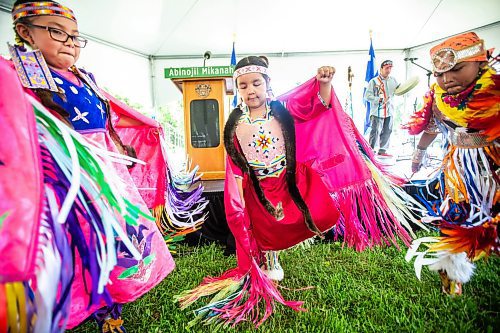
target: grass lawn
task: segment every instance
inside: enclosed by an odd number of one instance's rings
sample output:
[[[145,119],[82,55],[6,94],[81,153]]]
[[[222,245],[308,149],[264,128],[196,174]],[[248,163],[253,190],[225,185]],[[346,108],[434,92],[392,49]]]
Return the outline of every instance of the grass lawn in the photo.
[[[451,298],[441,293],[439,277],[423,268],[422,281],[417,280],[412,265],[404,261],[405,250],[401,252],[394,248],[379,248],[359,253],[347,248],[342,249],[340,243],[318,243],[307,249],[292,249],[282,253],[280,261],[285,271],[285,278],[280,285],[287,288],[281,290],[286,300],[303,300],[308,311],[297,313],[281,305],[277,306],[273,315],[257,330],[247,323],[232,327],[219,329],[220,331],[243,332],[454,332],[495,332],[500,326],[499,312],[500,308],[500,258],[496,257],[478,263],[475,276],[464,288],[464,296]],[[160,285],[135,302],[124,306],[123,316],[128,333],[145,332],[212,332],[217,327],[199,325],[187,329],[187,324],[193,317],[191,310],[181,311],[173,300],[173,296],[184,290],[194,288],[207,275],[217,276],[224,271],[235,266],[235,256],[224,257],[222,248],[216,244],[194,248],[181,246],[175,259],[177,267]],[[71,332],[96,332],[97,326],[94,322],[85,324]],[[307,286],[317,286],[313,289],[298,291],[293,289],[302,288]]]

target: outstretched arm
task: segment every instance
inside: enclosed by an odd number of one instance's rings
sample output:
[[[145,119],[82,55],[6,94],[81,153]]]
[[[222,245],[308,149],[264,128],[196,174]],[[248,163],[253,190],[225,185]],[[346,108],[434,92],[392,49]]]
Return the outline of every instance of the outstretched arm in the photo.
[[[335,72],[335,68],[331,66],[323,66],[318,69],[316,77],[320,85],[319,93],[322,99],[329,106],[331,99],[331,83],[333,76]]]

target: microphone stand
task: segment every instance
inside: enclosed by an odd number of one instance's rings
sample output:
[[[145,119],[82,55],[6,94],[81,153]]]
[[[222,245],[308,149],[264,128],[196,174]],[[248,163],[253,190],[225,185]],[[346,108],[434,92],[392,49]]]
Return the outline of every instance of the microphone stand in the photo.
[[[425,70],[426,72],[427,77],[428,81],[428,87],[430,87],[430,78],[433,73],[428,69],[416,63],[415,62],[416,58],[408,58],[408,59],[412,64]]]

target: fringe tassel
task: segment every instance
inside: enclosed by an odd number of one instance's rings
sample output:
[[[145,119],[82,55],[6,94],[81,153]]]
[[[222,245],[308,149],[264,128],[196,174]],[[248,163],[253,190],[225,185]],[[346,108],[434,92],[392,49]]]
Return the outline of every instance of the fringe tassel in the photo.
[[[182,309],[186,308],[204,296],[215,295],[210,301],[208,305],[202,307],[195,310],[196,318],[189,323],[190,327],[200,322],[211,323],[215,323],[220,326],[235,325],[243,321],[250,321],[258,328],[272,313],[276,302],[289,307],[296,311],[306,311],[302,306],[304,302],[298,301],[286,301],[280,293],[275,285],[264,273],[253,259],[250,271],[243,275],[236,269],[228,271],[219,278],[208,278],[204,279],[201,285],[194,289],[183,293],[175,298],[180,304]]]
[[[480,225],[492,219],[491,213],[493,205],[497,202],[500,189],[498,183],[498,178],[495,174],[488,157],[495,163],[500,159],[500,155],[495,147],[489,147],[470,149],[459,148],[452,146],[446,155],[443,160],[443,165],[445,185],[445,194],[449,196],[455,203],[464,202],[470,204],[470,212],[466,222],[475,225]]]
[[[106,163],[95,155],[93,146],[88,144],[82,136],[76,132],[68,130],[66,126],[54,117],[37,101],[27,96],[33,104],[38,124],[37,129],[44,145],[50,153],[51,157],[63,173],[58,174],[56,178],[63,176],[69,180],[74,180],[73,174],[79,173],[78,187],[74,190],[75,184],[71,183],[68,192],[73,202],[77,198],[85,210],[89,210],[93,205],[99,214],[92,214],[95,229],[106,233],[104,239],[108,240],[107,247],[108,251],[115,246],[112,243],[115,233],[130,250],[136,259],[140,259],[140,255],[117,220],[117,216],[122,216],[126,222],[136,226],[139,216],[149,219],[153,219],[123,197],[124,186],[118,175],[112,172],[113,168]],[[63,213],[61,208],[57,217],[59,222]],[[63,202],[69,200],[67,195]],[[97,226],[95,221],[101,221]],[[68,212],[64,212],[67,217]]]
[[[46,200],[40,228],[39,246],[37,260],[36,286],[35,299],[37,315],[34,332],[58,332],[63,331],[66,326],[66,319],[69,313],[70,291],[73,274],[73,257],[69,239],[63,225],[54,222],[55,220],[48,204],[48,200]]]
[[[168,178],[169,182],[167,187],[166,200],[164,205],[159,205],[152,209],[152,213],[156,220],[157,225],[164,236],[167,243],[171,243],[182,240],[186,234],[193,232],[199,229],[208,216],[208,212],[203,212],[208,204],[208,200],[202,197],[204,187],[199,182],[200,176],[196,177],[197,167],[189,172],[187,168],[178,172],[174,175],[172,171],[168,169]]]
[[[18,333],[33,332],[33,324],[36,319],[36,313],[34,303],[34,296],[32,290],[27,282],[15,282],[13,283],[8,283],[0,284],[0,330],[3,332]]]
[[[336,237],[341,234],[344,238],[344,243],[358,251],[362,251],[368,247],[383,244],[387,245],[394,244],[398,249],[397,236],[409,247],[411,240],[415,235],[408,221],[425,230],[429,230],[414,217],[414,212],[420,212],[426,209],[417,202],[403,190],[399,186],[388,183],[378,169],[366,156],[365,161],[372,174],[372,179],[347,187],[332,195],[335,204],[341,213],[340,218],[335,228]]]
[[[493,169],[492,163],[498,165],[499,155],[498,150],[495,146],[471,149],[460,148],[452,146],[443,160],[442,169],[443,169],[442,182],[444,190],[442,202],[433,217],[423,218],[436,223],[444,237],[426,237],[415,240],[407,253],[406,258],[408,262],[415,258],[414,266],[417,276],[420,280],[422,266],[441,267],[453,257],[462,253],[471,261],[476,261],[491,254],[500,252],[498,234],[499,215],[493,216],[493,207],[498,201],[498,194],[499,190],[498,179]],[[421,244],[429,248],[424,251],[418,251]]]

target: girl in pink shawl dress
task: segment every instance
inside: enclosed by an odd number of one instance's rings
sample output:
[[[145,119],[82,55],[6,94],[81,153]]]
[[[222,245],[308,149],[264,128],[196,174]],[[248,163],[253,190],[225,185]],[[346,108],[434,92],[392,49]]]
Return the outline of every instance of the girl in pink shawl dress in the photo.
[[[379,244],[396,244],[397,237],[409,244],[410,236],[401,223],[411,230],[406,221],[412,219],[411,212],[404,207],[401,197],[405,197],[404,191],[388,183],[374,161],[372,151],[353,125],[352,121],[342,109],[331,85],[335,68],[327,66],[320,67],[315,78],[271,102],[267,58],[250,56],[239,61],[235,68],[234,79],[243,103],[231,112],[224,129],[224,141],[228,156],[226,167],[225,207],[228,224],[236,239],[238,268],[226,272],[219,278],[208,278],[198,287],[179,296],[182,307],[186,307],[203,295],[217,294],[210,304],[196,310],[197,319],[218,320],[228,323],[250,320],[259,326],[272,312],[274,300],[297,310],[303,310],[300,302],[285,301],[271,280],[278,281],[283,279],[284,273],[278,261],[278,251],[287,249],[335,227],[335,232],[342,235],[346,244],[359,250]],[[265,310],[262,316],[256,309],[262,300]]]
[[[37,99],[70,127],[78,132],[99,148],[118,154],[133,155],[132,149],[123,144],[113,128],[108,100],[96,85],[93,78],[75,66],[82,48],[86,45],[87,41],[79,35],[77,22],[72,10],[55,2],[30,2],[17,0],[12,12],[18,46],[10,48],[14,64],[27,92]],[[133,301],[147,292],[165,278],[174,269],[174,263],[162,236],[148,210],[124,164],[114,163],[114,170],[126,187],[127,199],[137,207],[136,215],[137,221],[119,221],[122,227],[140,255],[139,259],[131,253],[123,243],[121,239],[117,239],[117,265],[110,275],[110,280],[103,297],[95,297],[94,291],[90,294],[86,279],[83,275],[81,265],[86,263],[87,258],[75,250],[75,261],[74,276],[71,287],[70,310],[67,325],[68,329],[77,326],[93,313],[102,330],[107,332],[122,331],[121,304]],[[43,73],[46,82],[51,82],[55,89],[33,88],[23,80],[25,74],[29,72],[29,66],[24,62],[34,54],[39,64],[46,69]],[[28,44],[36,52],[26,53],[22,43]],[[82,227],[84,236],[91,232]]]
[[[248,213],[256,243],[266,256],[266,273],[275,280],[282,280],[283,272],[277,260],[277,250],[287,249],[315,235],[320,236],[335,225],[339,214],[331,199],[329,194],[318,173],[314,172],[308,164],[296,162],[294,121],[282,104],[276,101],[268,102],[268,84],[266,63],[263,58],[249,57],[240,61],[236,68],[244,73],[236,77],[236,84],[245,106],[235,109],[230,116],[225,127],[225,144],[229,157],[229,163],[235,175],[242,201],[248,208]],[[329,101],[331,97],[331,82],[334,72],[332,67],[325,66],[318,70],[319,93],[313,104],[313,112],[321,112],[327,110],[329,106],[323,101]],[[258,72],[251,72],[254,68]]]

